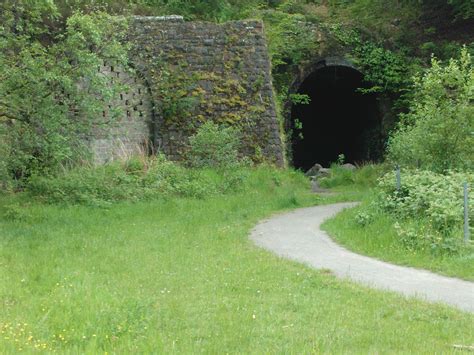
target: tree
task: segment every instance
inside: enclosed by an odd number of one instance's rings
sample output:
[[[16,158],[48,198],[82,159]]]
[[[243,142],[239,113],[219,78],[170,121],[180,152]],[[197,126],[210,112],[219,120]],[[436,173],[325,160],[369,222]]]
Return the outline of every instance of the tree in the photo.
[[[0,138],[10,149],[3,149],[9,153],[0,156],[0,163],[14,178],[21,180],[36,172],[44,173],[84,152],[81,142],[95,122],[91,117],[98,117],[97,112],[103,105],[102,101],[110,98],[114,93],[114,86],[109,83],[109,79],[97,70],[104,59],[126,65],[127,59],[126,48],[120,43],[126,28],[126,21],[118,17],[112,17],[104,13],[94,13],[87,15],[75,13],[67,19],[62,28],[60,23],[58,9],[53,1],[34,1],[20,0],[1,2],[0,7],[0,132]]]
[[[467,49],[463,48],[459,59],[451,59],[445,67],[433,57],[431,68],[422,76],[415,78],[414,97],[411,103],[409,114],[403,115],[398,128],[392,135],[388,144],[388,156],[390,160],[408,166],[415,166],[439,172],[444,172],[450,169],[474,169],[474,107],[472,103],[474,99],[474,70],[471,58]]]

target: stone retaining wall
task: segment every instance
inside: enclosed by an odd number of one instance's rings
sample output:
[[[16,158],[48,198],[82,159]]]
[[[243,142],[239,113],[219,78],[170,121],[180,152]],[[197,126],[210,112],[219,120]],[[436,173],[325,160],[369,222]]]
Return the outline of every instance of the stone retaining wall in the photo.
[[[221,24],[202,22],[186,22],[176,16],[165,17],[135,17],[131,20],[128,39],[131,45],[131,61],[137,72],[136,78],[112,68],[105,67],[108,74],[128,83],[131,92],[125,93],[112,104],[122,107],[124,113],[117,128],[112,129],[107,137],[97,137],[93,146],[99,161],[105,161],[117,155],[115,142],[122,140],[126,151],[133,152],[135,146],[150,138],[155,151],[161,151],[174,160],[180,160],[186,153],[188,139],[202,123],[208,120],[240,127],[242,134],[242,154],[258,160],[265,158],[279,165],[283,165],[283,154],[275,106],[268,53],[261,21],[238,21]]]
[[[111,81],[118,81],[127,88],[116,94],[116,97],[105,105],[98,121],[100,124],[94,129],[94,137],[91,142],[91,148],[94,154],[95,162],[102,164],[115,159],[123,160],[136,154],[140,154],[149,150],[153,118],[153,104],[147,87],[139,76],[129,72],[111,63],[105,62],[99,69],[102,74],[110,78]],[[118,117],[114,110],[118,112]]]

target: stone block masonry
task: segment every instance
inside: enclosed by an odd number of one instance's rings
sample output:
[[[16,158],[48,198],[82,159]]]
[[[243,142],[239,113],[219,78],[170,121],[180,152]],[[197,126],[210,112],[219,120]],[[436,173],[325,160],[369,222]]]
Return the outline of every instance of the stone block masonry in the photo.
[[[137,154],[148,151],[152,126],[153,115],[152,102],[149,91],[142,78],[127,71],[123,68],[108,62],[104,62],[98,70],[112,81],[120,82],[126,89],[116,94],[115,98],[104,106],[97,126],[94,130],[94,136],[90,143],[94,158],[96,163],[103,164],[114,159],[123,160]],[[118,118],[116,111],[119,113]]]
[[[115,138],[122,138],[133,152],[132,146],[149,137],[156,151],[160,151],[173,160],[181,160],[186,153],[188,139],[203,122],[211,120],[217,123],[238,126],[242,132],[242,154],[257,159],[264,158],[283,166],[283,152],[273,93],[269,58],[262,23],[254,20],[229,22],[222,24],[202,22],[186,22],[177,16],[163,17],[133,17],[130,22],[128,40],[131,46],[130,57],[139,79],[127,80],[136,99],[144,104],[136,109],[136,103],[130,104],[131,110],[125,106],[123,122],[129,122],[114,133]],[[103,156],[102,161],[115,149],[109,138],[96,141]],[[134,112],[131,118],[128,112]],[[149,130],[145,135],[145,127]]]

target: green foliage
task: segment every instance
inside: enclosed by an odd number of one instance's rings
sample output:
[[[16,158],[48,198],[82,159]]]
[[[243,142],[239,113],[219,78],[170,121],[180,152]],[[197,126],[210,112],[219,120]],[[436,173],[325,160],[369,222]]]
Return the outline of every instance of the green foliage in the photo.
[[[204,20],[219,21],[219,22],[246,17],[251,16],[254,9],[265,3],[265,1],[261,0],[195,0],[191,1],[185,0],[141,0],[142,3],[146,5],[155,12],[157,11],[162,14],[176,14],[181,15],[190,20],[194,20],[199,19]]]
[[[328,188],[335,188],[353,186],[360,188],[367,188],[376,187],[378,179],[381,175],[384,168],[382,165],[368,164],[361,166],[354,170],[349,169],[344,167],[339,164],[333,164],[330,169],[330,175],[319,179],[321,187]]]
[[[382,46],[369,41],[356,44],[353,54],[355,63],[364,74],[364,80],[372,86],[368,89],[362,89],[363,92],[386,92],[397,93],[407,86],[408,72],[410,66],[406,57],[399,53],[383,48],[383,46]]]
[[[327,23],[322,26],[345,47],[351,50],[349,55],[356,66],[364,75],[364,81],[372,87],[359,89],[364,93],[379,92],[398,94],[408,85],[410,79],[408,73],[413,72],[418,69],[417,62],[407,56],[404,51],[388,49],[383,42],[376,40],[375,36],[365,37],[360,29],[348,27],[341,23]]]
[[[310,23],[306,21],[305,15],[299,14],[290,14],[280,11],[268,11],[263,14],[263,19],[267,25],[266,34],[269,39],[269,49],[272,62],[275,67],[296,64],[300,64],[302,61],[309,60],[314,52],[318,47],[318,42],[312,27]]]
[[[240,133],[237,128],[220,126],[210,121],[206,121],[189,140],[190,144],[190,149],[188,153],[188,162],[190,166],[200,168],[206,167],[219,168],[223,168],[235,166],[239,163],[238,154],[240,143]]]
[[[325,177],[320,179],[320,185],[325,188],[332,188],[342,186],[354,185],[354,172],[348,169],[346,169],[338,165],[333,165],[331,168],[329,177]]]
[[[369,256],[395,264],[430,270],[437,273],[453,277],[474,281],[474,248],[467,245],[455,253],[440,252],[440,248],[432,249],[430,245],[426,247],[420,247],[419,239],[424,240],[426,236],[433,235],[425,219],[402,219],[396,215],[389,214],[374,205],[373,200],[377,197],[366,193],[361,204],[357,207],[345,210],[323,224],[324,229],[343,246],[357,253]],[[397,222],[409,233],[399,234],[401,230],[394,227]],[[418,226],[417,233],[413,233],[415,226]]]
[[[157,16],[174,14],[183,16],[188,20],[202,20],[220,22],[244,18],[252,16],[256,8],[267,5],[268,1],[262,0],[159,0],[55,0],[62,13],[66,15],[72,10],[80,10],[88,12],[100,10],[113,14],[121,14],[132,13],[136,14]]]
[[[3,209],[4,209],[3,216],[6,220],[10,221],[23,222],[27,221],[31,219],[31,215],[28,210],[24,208],[24,207],[17,203],[11,203],[13,204],[9,204],[5,205]]]
[[[329,0],[330,6],[341,22],[354,25],[366,33],[370,33],[375,39],[396,42],[406,35],[405,31],[418,19],[422,10],[421,5],[419,1],[403,1],[381,0]]]
[[[458,17],[466,20],[472,18],[474,18],[474,4],[472,1],[468,0],[448,0],[448,3],[453,6],[454,9]]]
[[[375,205],[386,213],[396,216],[401,222],[395,226],[399,236],[408,249],[427,248],[436,252],[456,252],[462,247],[463,205],[463,183],[468,182],[472,187],[474,183],[474,174],[450,172],[444,175],[428,171],[412,171],[406,170],[402,174],[400,191],[396,189],[395,178],[393,172],[387,174],[381,178],[378,188],[378,198]],[[474,217],[474,209],[471,209],[471,221]]]
[[[338,165],[342,165],[344,164],[346,159],[344,154],[342,152],[340,155],[339,153],[336,163]]]
[[[173,67],[160,58],[152,63],[148,63],[152,66],[149,74],[153,77],[152,82],[156,84],[152,88],[156,98],[160,104],[157,108],[164,121],[165,125],[169,127],[177,124],[181,121],[184,121],[190,117],[193,109],[198,103],[199,92],[195,95],[191,94],[196,85],[194,84],[197,80],[196,75],[190,75],[185,71],[186,63],[182,62],[178,65]]]
[[[32,195],[50,203],[83,204],[97,206],[107,206],[114,202],[121,201],[132,201],[156,199],[171,196],[179,196],[200,198],[237,191],[243,187],[247,174],[245,168],[236,166],[231,170],[189,169],[167,160],[162,155],[155,158],[133,158],[124,162],[117,162],[99,166],[83,166],[65,170],[61,173],[48,176],[35,175],[30,178],[26,190]]]
[[[372,214],[365,212],[360,212],[355,215],[355,220],[357,224],[363,227],[368,225],[373,222],[374,217]]]
[[[415,79],[414,96],[408,114],[403,115],[397,130],[391,136],[388,145],[388,159],[404,166],[416,166],[440,172],[450,169],[474,169],[474,107],[472,103],[474,96],[474,72],[471,58],[466,49],[462,49],[460,59],[453,59],[445,66],[433,58],[431,68]]]
[[[95,13],[88,15],[77,13],[68,18],[64,28],[59,30],[53,26],[59,14],[54,1],[20,1],[13,4],[8,1],[0,3],[0,19],[2,34],[0,38],[0,130],[8,130],[9,150],[6,155],[0,155],[0,166],[7,170],[10,176],[22,180],[33,174],[43,173],[54,170],[61,164],[76,158],[85,151],[81,138],[92,129],[95,122],[91,117],[98,117],[97,113],[103,106],[102,100],[109,100],[114,95],[114,86],[109,85],[109,80],[98,73],[97,69],[104,60],[113,60],[118,64],[126,65],[126,49],[119,43],[126,30],[126,23],[123,19],[102,13]]]
[[[292,104],[297,105],[301,104],[306,105],[310,103],[311,102],[311,98],[306,94],[294,93],[289,95],[289,99],[291,100]]]

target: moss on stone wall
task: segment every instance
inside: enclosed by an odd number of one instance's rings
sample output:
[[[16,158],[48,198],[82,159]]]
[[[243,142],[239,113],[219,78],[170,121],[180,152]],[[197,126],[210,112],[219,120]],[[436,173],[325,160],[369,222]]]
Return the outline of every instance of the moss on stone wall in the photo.
[[[283,157],[272,87],[269,59],[261,21],[237,21],[220,25],[202,22],[163,21],[145,17],[137,17],[132,21],[129,39],[132,45],[132,60],[138,69],[146,78],[155,107],[155,129],[153,133],[158,148],[171,158],[178,160],[183,157],[188,147],[188,139],[204,121],[211,120],[216,123],[239,127],[242,132],[241,154],[260,160],[262,154],[267,160],[283,165]]]

